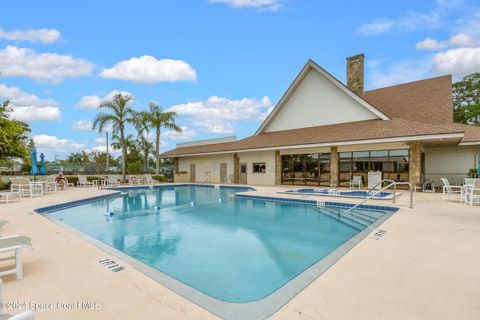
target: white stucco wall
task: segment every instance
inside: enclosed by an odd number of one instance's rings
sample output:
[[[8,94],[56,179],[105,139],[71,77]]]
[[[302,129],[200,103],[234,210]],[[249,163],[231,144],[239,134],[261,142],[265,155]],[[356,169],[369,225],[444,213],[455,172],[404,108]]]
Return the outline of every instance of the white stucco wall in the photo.
[[[274,119],[265,130],[267,132],[308,127],[372,119],[378,118],[377,116],[349,96],[338,87],[322,75],[317,71],[312,69],[307,74],[302,82],[288,100]]]
[[[427,174],[438,173],[454,173],[465,174],[472,168],[476,168],[475,158],[475,154],[480,152],[480,146],[458,146],[456,147],[448,147],[424,148],[425,156],[425,170]]]
[[[240,163],[247,163],[247,184],[256,185],[275,185],[275,151],[265,151],[263,152],[257,152],[239,153]],[[253,173],[253,164],[258,162],[266,162],[266,173]]]
[[[227,163],[227,182],[229,176],[233,174],[234,167],[233,166],[233,154],[223,154],[219,155],[208,155],[204,156],[182,157],[179,158],[179,172],[187,172],[184,174],[175,174],[175,182],[190,182],[190,164],[195,164],[196,182],[203,182],[220,183],[220,163]],[[205,181],[205,172],[210,172],[210,181]]]

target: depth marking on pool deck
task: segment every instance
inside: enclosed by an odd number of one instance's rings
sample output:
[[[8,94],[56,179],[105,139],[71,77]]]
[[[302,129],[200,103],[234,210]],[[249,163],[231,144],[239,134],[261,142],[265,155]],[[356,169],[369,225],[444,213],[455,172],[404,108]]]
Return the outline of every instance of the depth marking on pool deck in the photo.
[[[114,272],[118,272],[123,270],[126,268],[121,265],[113,260],[109,258],[104,258],[106,259],[98,259],[97,262],[102,265],[109,269],[110,271]]]
[[[379,240],[385,235],[387,231],[385,230],[378,230],[371,236],[369,237],[372,239]]]

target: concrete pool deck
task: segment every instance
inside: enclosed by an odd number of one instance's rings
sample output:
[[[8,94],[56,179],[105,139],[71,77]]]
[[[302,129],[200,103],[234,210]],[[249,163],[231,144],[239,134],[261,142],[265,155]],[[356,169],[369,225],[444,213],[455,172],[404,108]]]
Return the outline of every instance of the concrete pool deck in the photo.
[[[480,319],[480,311],[480,207],[471,207],[457,203],[441,201],[441,194],[414,193],[414,209],[408,209],[408,192],[402,192],[396,203],[402,209],[377,228],[386,231],[382,237],[375,237],[373,232],[306,288],[274,314],[270,319],[374,319],[378,318],[397,319]],[[217,319],[214,315],[168,289],[130,266],[40,215],[32,212],[35,208],[111,193],[112,191],[90,188],[76,189],[57,192],[40,198],[26,199],[16,203],[0,204],[0,217],[11,222],[2,228],[2,235],[20,234],[32,237],[34,250],[24,250],[24,278],[18,281],[12,276],[4,277],[4,302],[23,302],[41,304],[96,302],[99,308],[95,310],[67,310],[54,308],[34,311],[38,319],[85,319]],[[360,199],[347,199],[299,195],[280,195],[276,192],[290,190],[292,186],[272,187],[253,186],[258,190],[247,193],[274,196],[359,203]],[[127,268],[119,273],[111,272],[96,261],[105,258],[111,258]],[[389,200],[371,200],[371,204],[392,205]],[[11,314],[21,310],[9,310]]]

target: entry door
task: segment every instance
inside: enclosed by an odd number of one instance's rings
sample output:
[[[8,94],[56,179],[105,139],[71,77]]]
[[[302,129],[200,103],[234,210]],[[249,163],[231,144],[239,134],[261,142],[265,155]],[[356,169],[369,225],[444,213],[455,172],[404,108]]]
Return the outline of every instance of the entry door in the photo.
[[[240,167],[239,182],[241,184],[247,184],[247,165],[246,163],[242,163],[241,165],[240,163]]]
[[[227,181],[227,163],[220,163],[220,183],[226,183]]]
[[[190,182],[195,182],[196,180],[196,170],[195,172],[196,167],[195,164],[190,164]]]

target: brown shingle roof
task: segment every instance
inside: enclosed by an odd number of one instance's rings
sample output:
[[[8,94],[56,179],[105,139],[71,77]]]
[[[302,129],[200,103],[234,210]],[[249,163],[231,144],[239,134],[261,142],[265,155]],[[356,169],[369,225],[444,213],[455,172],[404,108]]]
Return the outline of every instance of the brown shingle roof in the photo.
[[[449,124],[453,122],[452,91],[452,79],[450,75],[407,83],[364,92],[363,98],[378,109],[393,118],[399,118],[435,124]]]
[[[453,130],[459,131],[464,131],[464,138],[460,141],[463,143],[480,142],[480,127],[478,126],[468,125],[456,123],[452,123],[448,125],[445,126]]]
[[[329,143],[337,143],[342,142],[401,137],[455,133],[461,133],[463,129],[455,130],[451,127],[437,126],[431,124],[401,119],[397,119],[388,120],[370,120],[338,124],[297,129],[264,133],[256,136],[252,136],[239,141],[223,143],[184,147],[179,148],[163,153],[161,157],[172,157],[191,154],[198,154],[214,152],[229,152],[237,150],[243,150],[276,147]]]

